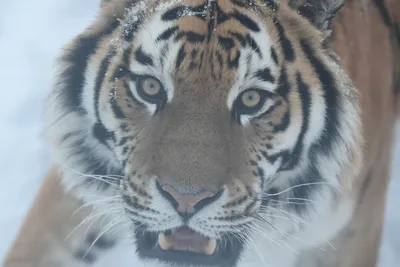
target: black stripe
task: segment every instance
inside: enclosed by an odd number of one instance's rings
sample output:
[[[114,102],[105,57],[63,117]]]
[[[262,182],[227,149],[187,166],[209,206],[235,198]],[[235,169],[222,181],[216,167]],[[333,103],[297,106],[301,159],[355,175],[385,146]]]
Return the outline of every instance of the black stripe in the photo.
[[[115,136],[113,132],[108,131],[102,123],[98,122],[93,126],[92,131],[94,137],[99,140],[100,143],[109,148],[110,148],[110,146],[107,142],[107,140],[115,139]]]
[[[237,50],[236,55],[233,59],[229,58],[228,61],[228,66],[230,69],[234,68],[238,68],[239,64],[240,57],[242,52],[238,51]]]
[[[290,124],[290,109],[288,109],[284,115],[282,120],[280,124],[276,125],[273,126],[273,132],[276,133],[285,131],[289,126]]]
[[[257,173],[257,175],[260,180],[261,184],[261,188],[263,189],[265,185],[265,174],[262,168],[258,167],[257,170],[256,175]]]
[[[248,34],[246,37],[247,42],[248,42],[253,50],[259,55],[260,59],[262,59],[263,58],[260,48],[255,40]]]
[[[217,2],[218,1],[214,1],[215,5],[216,23],[217,25],[221,25],[222,24],[230,19],[231,19],[231,15],[227,14],[222,10]],[[215,13],[211,12],[209,13],[212,15]]]
[[[338,114],[338,110],[339,94],[335,86],[335,81],[331,73],[327,69],[325,65],[317,58],[312,49],[305,39],[301,41],[301,46],[307,58],[310,62],[321,83],[322,88],[324,91],[324,100],[326,105],[325,120],[325,124],[326,126],[323,133],[318,142],[319,150],[324,153],[330,153],[333,144],[335,140],[339,139]]]
[[[178,42],[179,41],[185,36],[185,32],[180,31],[175,37],[174,40],[174,42]]]
[[[99,108],[99,104],[100,92],[103,85],[103,82],[105,78],[109,66],[112,59],[116,54],[116,50],[113,48],[111,48],[107,55],[102,61],[100,65],[100,67],[96,77],[94,91],[94,106],[96,118],[99,122],[100,121]]]
[[[309,88],[304,82],[300,73],[297,73],[297,77],[298,91],[300,98],[301,105],[302,109],[302,121],[301,130],[299,135],[295,146],[293,151],[292,151],[290,159],[290,163],[286,164],[282,166],[281,170],[290,170],[294,168],[298,163],[301,158],[303,152],[304,146],[304,142],[305,136],[309,128],[310,118],[309,119],[310,113],[311,98]]]
[[[249,216],[253,215],[250,213],[254,208],[259,201],[258,198],[253,198],[252,202],[245,208],[244,214],[248,216]]]
[[[185,47],[183,46],[181,46],[180,51],[179,49],[178,56],[176,62],[176,68],[178,69],[181,65],[183,61],[186,54],[185,51]]]
[[[136,147],[133,146],[126,155],[125,157],[127,157],[123,160],[122,165],[122,169],[126,169],[126,166],[129,161],[129,159],[132,153],[134,152]]]
[[[279,80],[279,84],[277,89],[277,93],[281,96],[286,100],[287,100],[288,94],[290,90],[290,86],[287,75],[286,70],[287,69],[282,69]]]
[[[241,7],[247,7],[247,5],[249,1],[245,1],[245,2],[238,0],[232,0],[232,3]]]
[[[191,53],[191,59],[194,60],[195,60],[198,54],[198,50],[194,48],[192,48],[190,55]]]
[[[173,27],[172,27],[168,29],[162,33],[158,36],[157,41],[166,40],[167,40],[173,36],[173,34],[180,28],[177,26]]]
[[[234,48],[235,44],[232,38],[228,38],[220,36],[219,36],[218,40],[220,45],[221,45],[222,48],[229,51],[230,50],[233,48]]]
[[[390,32],[394,38],[396,38],[397,43],[400,44],[400,31],[398,23],[395,22],[390,16],[390,14],[383,0],[374,0],[374,2],[378,9],[382,20],[389,29]]]
[[[111,48],[106,57],[102,61],[98,72],[96,77],[94,91],[94,108],[97,121],[93,128],[93,133],[94,137],[98,139],[100,143],[110,148],[107,141],[113,138],[113,134],[107,130],[101,121],[99,109],[100,93],[109,66],[112,59],[116,54],[115,48]]]
[[[280,158],[282,158],[282,160],[281,164],[284,164],[289,158],[290,160],[290,154],[288,150],[284,150],[274,154],[268,154],[267,151],[261,151],[262,156],[271,164],[273,164]]]
[[[129,138],[127,137],[123,137],[122,139],[121,137],[120,143],[119,141],[118,146],[122,146],[125,145]]]
[[[180,19],[180,18],[185,16],[192,15],[203,20],[205,20],[206,16],[206,11],[205,9],[207,6],[203,4],[196,7],[184,6],[179,6],[165,12],[161,17],[163,21],[174,21]]]
[[[186,36],[187,42],[192,43],[200,43],[204,41],[205,37],[204,35],[198,34],[194,32],[190,31],[186,33]]]
[[[132,47],[130,47],[126,49],[123,54],[123,63],[127,66],[129,66],[129,64],[131,60],[132,51]]]
[[[387,27],[391,29],[393,25],[393,24],[392,20],[383,0],[374,0],[374,2],[379,11],[380,15],[382,19],[382,20]]]
[[[276,28],[277,29],[280,41],[281,44],[283,49],[283,53],[285,57],[286,60],[290,62],[293,62],[295,58],[294,51],[292,44],[287,38],[283,27],[279,21],[275,18],[274,20]]]
[[[220,66],[222,68],[224,64],[223,62],[223,58],[221,54],[220,55],[219,51],[216,51],[216,55],[218,63]]]
[[[245,48],[247,43],[246,44],[246,40],[245,38],[242,34],[235,32],[233,32],[229,31],[229,34],[233,36],[231,37],[233,37],[238,40],[243,48]]]
[[[271,56],[271,57],[276,65],[278,65],[279,61],[278,63],[278,56],[275,48],[273,47],[272,46],[270,50]]]
[[[200,57],[199,64],[199,68],[201,68],[203,63],[204,57],[204,51],[202,51]]]
[[[68,67],[60,74],[60,81],[63,85],[64,104],[72,111],[80,111],[84,113],[81,107],[82,99],[82,92],[85,81],[85,74],[89,58],[95,51],[99,42],[105,37],[111,34],[119,25],[119,21],[115,19],[108,24],[109,26],[100,33],[94,35],[76,38],[74,48],[65,54],[62,59],[64,65]]]
[[[271,71],[269,68],[264,68],[266,69],[258,70],[255,76],[259,79],[265,82],[275,83],[275,78],[272,76]]]
[[[232,17],[236,19],[237,21],[250,30],[254,32],[260,32],[260,29],[257,23],[253,20],[247,16],[237,11],[235,11],[232,15]]]
[[[135,58],[140,64],[153,67],[154,65],[153,59],[152,56],[146,53],[142,50],[142,46],[140,46],[135,52]]]

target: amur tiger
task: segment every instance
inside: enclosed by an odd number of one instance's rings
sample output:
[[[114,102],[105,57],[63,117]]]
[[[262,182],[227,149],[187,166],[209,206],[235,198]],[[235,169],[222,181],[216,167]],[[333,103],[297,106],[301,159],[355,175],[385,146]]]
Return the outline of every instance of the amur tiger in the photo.
[[[131,258],[115,257],[113,266],[161,267],[180,266],[249,267],[363,267],[376,266],[380,240],[390,160],[398,81],[398,60],[399,34],[397,21],[400,5],[391,1],[350,1],[342,8],[344,0],[295,1],[275,0],[112,0],[103,2],[96,20],[64,49],[59,58],[57,80],[46,104],[46,132],[57,158],[3,266],[8,267],[61,267],[94,266],[112,250],[126,249]]]

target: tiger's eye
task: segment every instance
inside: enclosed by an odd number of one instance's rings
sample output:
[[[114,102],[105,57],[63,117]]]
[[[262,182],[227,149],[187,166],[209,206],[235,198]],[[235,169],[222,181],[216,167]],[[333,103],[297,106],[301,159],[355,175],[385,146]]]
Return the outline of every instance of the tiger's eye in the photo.
[[[242,96],[242,102],[245,107],[251,108],[255,107],[259,104],[261,100],[261,96],[260,95],[257,91],[253,90],[252,90],[245,92]]]
[[[143,82],[142,80],[142,88],[143,92],[150,96],[155,96],[160,93],[160,92],[162,89],[162,87],[159,81],[153,78],[149,77],[150,78],[146,78]]]

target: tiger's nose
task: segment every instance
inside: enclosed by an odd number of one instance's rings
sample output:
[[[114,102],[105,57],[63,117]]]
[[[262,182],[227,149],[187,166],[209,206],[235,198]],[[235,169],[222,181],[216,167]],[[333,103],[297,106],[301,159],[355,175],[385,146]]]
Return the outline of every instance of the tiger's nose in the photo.
[[[159,191],[173,206],[184,220],[188,220],[197,212],[206,206],[209,205],[218,199],[222,194],[223,190],[221,190],[216,193],[209,191],[204,191],[200,193],[191,195],[187,194],[183,194],[178,191],[170,185],[162,185],[157,182],[157,187]]]

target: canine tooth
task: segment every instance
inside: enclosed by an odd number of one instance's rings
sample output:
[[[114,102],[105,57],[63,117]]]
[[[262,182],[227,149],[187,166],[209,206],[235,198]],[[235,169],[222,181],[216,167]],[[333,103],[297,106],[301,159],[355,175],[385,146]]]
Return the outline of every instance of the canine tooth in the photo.
[[[208,255],[209,256],[213,255],[215,253],[217,245],[216,239],[212,238],[208,241],[208,242],[206,246],[205,246],[203,250],[204,254]]]
[[[170,242],[170,240],[166,237],[164,233],[159,233],[158,237],[158,241],[159,245],[162,250],[170,250],[173,246],[172,242]]]

